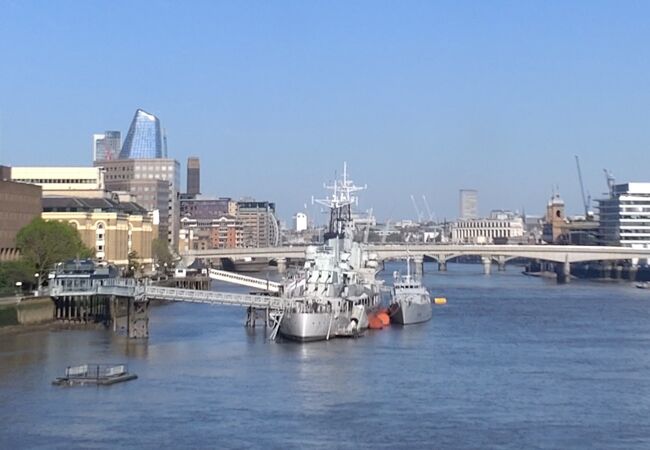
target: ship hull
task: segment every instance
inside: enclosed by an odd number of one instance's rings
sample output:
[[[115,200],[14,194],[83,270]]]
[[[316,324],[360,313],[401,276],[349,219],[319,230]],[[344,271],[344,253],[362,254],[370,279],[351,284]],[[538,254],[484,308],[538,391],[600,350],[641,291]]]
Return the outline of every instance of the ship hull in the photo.
[[[421,323],[431,320],[432,316],[432,306],[430,302],[424,303],[418,303],[406,301],[401,301],[392,304],[390,310],[390,317],[392,322],[399,324],[406,325]]]
[[[279,330],[279,334],[285,338],[300,342],[307,342],[325,340],[333,335],[330,328],[332,321],[332,313],[291,313],[283,317]]]

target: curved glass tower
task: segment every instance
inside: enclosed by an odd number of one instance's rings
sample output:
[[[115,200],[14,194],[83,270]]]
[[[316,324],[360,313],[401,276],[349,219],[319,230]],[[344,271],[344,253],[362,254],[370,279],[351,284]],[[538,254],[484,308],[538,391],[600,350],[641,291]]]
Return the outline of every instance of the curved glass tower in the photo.
[[[138,109],[135,114],[119,155],[119,159],[153,159],[165,157],[163,145],[163,139],[159,118],[140,109]]]

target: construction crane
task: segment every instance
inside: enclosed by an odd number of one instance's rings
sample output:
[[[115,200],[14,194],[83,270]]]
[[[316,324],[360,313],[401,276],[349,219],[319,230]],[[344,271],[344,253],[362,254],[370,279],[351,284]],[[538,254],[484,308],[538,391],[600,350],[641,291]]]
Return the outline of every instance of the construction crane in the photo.
[[[591,202],[591,197],[588,193],[586,197],[584,187],[580,163],[578,155],[575,155],[575,157],[577,168],[580,186],[585,215],[586,220],[591,214],[589,210],[589,206]]]
[[[613,193],[613,189],[615,184],[615,179],[612,172],[606,169],[603,169],[605,174],[609,193],[610,197]]]
[[[414,195],[411,194],[411,200],[414,208],[416,212],[417,218],[417,222],[420,223],[421,223],[422,219],[422,215],[417,205],[415,200]]]
[[[428,202],[425,195],[423,193],[422,197],[427,213],[431,222],[434,222],[434,216],[431,210]]]

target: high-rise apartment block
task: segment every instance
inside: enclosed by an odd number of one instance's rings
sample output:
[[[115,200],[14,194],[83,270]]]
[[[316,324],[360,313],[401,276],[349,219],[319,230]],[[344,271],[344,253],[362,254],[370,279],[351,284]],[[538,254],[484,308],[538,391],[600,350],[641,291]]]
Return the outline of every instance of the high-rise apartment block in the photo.
[[[157,117],[138,108],[135,114],[130,126],[119,156],[120,159],[146,159],[167,158],[166,143],[161,126],[160,121]]]
[[[279,245],[280,239],[279,224],[275,214],[275,204],[270,202],[265,201],[261,202],[244,200],[237,203],[237,218],[242,222],[244,246],[249,247],[270,247]]]
[[[125,191],[135,196],[137,203],[150,211],[158,210],[159,216],[159,236],[168,240],[175,250],[177,247],[180,222],[179,194],[180,184],[180,164],[172,159],[157,158],[159,159],[121,159],[94,163],[104,168],[106,189],[113,191]]]
[[[121,149],[121,131],[106,131],[105,133],[93,134],[93,161],[100,161],[118,159]]]
[[[460,219],[474,219],[478,218],[478,190],[462,189],[460,191]]]
[[[610,197],[606,199],[598,200],[599,218],[599,230],[601,242],[606,245],[617,245],[634,248],[650,248],[650,183],[644,182],[632,182],[623,184],[612,185]]]
[[[187,161],[187,186],[186,193],[190,195],[196,195],[200,194],[200,161],[198,157],[189,157]]]

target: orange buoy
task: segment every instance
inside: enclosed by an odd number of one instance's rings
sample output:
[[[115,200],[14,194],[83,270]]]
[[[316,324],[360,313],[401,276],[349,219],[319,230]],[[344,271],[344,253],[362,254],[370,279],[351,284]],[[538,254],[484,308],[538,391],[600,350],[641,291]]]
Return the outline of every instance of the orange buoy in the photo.
[[[382,321],[377,315],[373,314],[368,317],[369,328],[372,329],[381,329],[384,327],[384,323]]]

